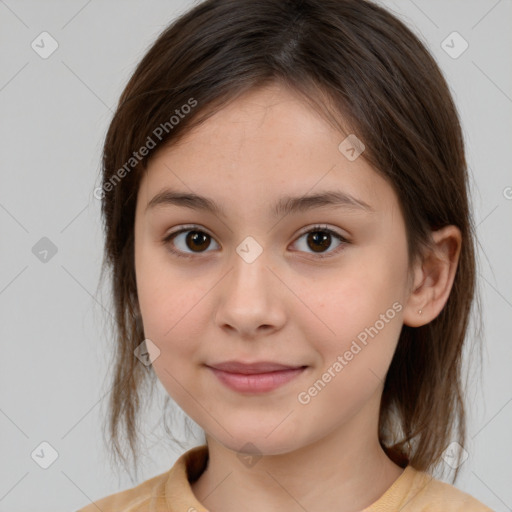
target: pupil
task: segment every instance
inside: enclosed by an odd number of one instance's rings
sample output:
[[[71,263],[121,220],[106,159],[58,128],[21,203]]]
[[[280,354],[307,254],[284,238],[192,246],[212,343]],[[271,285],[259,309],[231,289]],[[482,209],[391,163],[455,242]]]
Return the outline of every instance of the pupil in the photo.
[[[194,246],[199,249],[202,249],[207,248],[208,244],[205,244],[206,239],[207,235],[203,233],[201,233],[197,231],[191,231],[187,237],[187,242],[191,241],[193,246]],[[206,247],[201,247],[204,243]],[[203,239],[201,244],[201,238]]]
[[[321,231],[314,231],[316,232],[311,232],[308,237],[308,242],[312,240],[315,243],[320,243],[321,247],[321,249],[326,249],[328,248],[330,244],[328,240],[330,236],[328,233]],[[311,249],[316,250],[314,246]],[[320,252],[322,251],[318,251],[316,252]]]

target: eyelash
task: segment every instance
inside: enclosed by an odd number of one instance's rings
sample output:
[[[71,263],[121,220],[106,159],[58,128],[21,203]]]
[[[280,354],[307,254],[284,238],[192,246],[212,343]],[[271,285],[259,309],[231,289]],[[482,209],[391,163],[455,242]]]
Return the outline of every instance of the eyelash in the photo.
[[[321,253],[317,253],[316,258],[321,259],[328,258],[339,253],[346,245],[350,243],[347,239],[335,231],[323,225],[316,225],[301,233],[298,238],[315,231],[324,232],[334,236],[336,238],[341,242],[337,248],[325,255]],[[170,243],[173,238],[182,233],[190,231],[196,231],[200,233],[203,233],[212,238],[213,237],[196,225],[190,225],[171,233],[164,237],[162,243],[167,246],[167,249],[177,257],[190,259],[201,253],[191,254],[184,253],[173,248]]]

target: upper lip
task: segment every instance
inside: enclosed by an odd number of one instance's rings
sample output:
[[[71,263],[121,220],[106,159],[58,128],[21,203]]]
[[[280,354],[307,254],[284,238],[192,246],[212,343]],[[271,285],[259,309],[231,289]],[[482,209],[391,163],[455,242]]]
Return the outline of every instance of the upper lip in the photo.
[[[206,366],[231,373],[248,374],[268,373],[269,372],[295,369],[303,367],[305,365],[294,365],[282,364],[269,361],[263,361],[251,363],[244,363],[236,361],[227,361]]]

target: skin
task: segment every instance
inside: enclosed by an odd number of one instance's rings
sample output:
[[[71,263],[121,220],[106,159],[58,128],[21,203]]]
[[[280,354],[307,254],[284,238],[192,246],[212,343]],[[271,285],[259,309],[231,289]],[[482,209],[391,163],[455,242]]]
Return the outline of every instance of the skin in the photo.
[[[145,334],[161,351],[152,366],[169,395],[206,433],[210,459],[208,467],[192,486],[195,496],[212,512],[279,510],[318,512],[330,508],[342,512],[358,511],[376,501],[404,471],[386,456],[378,441],[378,416],[383,384],[403,324],[420,326],[437,317],[449,296],[460,250],[460,232],[452,225],[434,233],[435,248],[413,265],[409,265],[404,221],[393,189],[362,157],[350,162],[337,148],[345,136],[330,126],[296,94],[275,84],[242,95],[175,144],[154,154],[139,188],[135,222],[135,261],[138,296]],[[234,359],[247,362],[266,360],[308,367],[299,377],[270,392],[248,395],[228,389],[205,365]],[[283,195],[301,196],[323,190],[342,190],[369,204],[373,210],[328,206],[272,218],[271,206]],[[306,404],[298,402],[298,394],[308,390],[366,328],[374,325],[396,303],[402,307],[352,359]],[[210,197],[224,209],[226,217],[171,204],[145,209],[150,200],[165,187]],[[190,223],[208,235],[199,250],[186,239],[187,232],[164,244],[165,236]],[[336,236],[328,237],[325,249],[302,233],[321,223],[349,240],[341,246]],[[248,235],[254,238],[264,251],[250,264],[235,251]],[[243,451],[263,456],[253,465],[244,464],[237,455],[249,441],[254,446]],[[191,256],[188,260],[170,253],[169,246]]]

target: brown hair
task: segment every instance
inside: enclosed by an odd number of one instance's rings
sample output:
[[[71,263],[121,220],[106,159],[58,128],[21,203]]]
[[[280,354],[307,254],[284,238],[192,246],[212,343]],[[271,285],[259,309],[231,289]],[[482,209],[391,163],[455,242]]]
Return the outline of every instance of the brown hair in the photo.
[[[120,427],[124,427],[135,465],[137,458],[137,420],[145,383],[155,381],[155,373],[134,357],[134,350],[144,339],[137,299],[134,263],[134,222],[138,185],[152,155],[164,145],[176,142],[178,138],[246,91],[270,83],[280,83],[299,93],[343,133],[354,133],[367,146],[363,156],[391,185],[397,194],[405,222],[410,263],[430,244],[430,231],[453,224],[462,232],[462,248],[451,294],[442,312],[431,323],[414,329],[404,325],[385,382],[379,420],[380,442],[390,457],[402,466],[408,463],[418,470],[431,470],[442,461],[442,452],[452,440],[464,446],[466,437],[465,412],[461,374],[463,347],[475,293],[474,227],[468,199],[469,189],[463,138],[457,112],[447,84],[437,64],[418,37],[388,11],[366,0],[205,0],[179,17],[161,33],[138,65],[122,94],[104,143],[101,196],[105,235],[105,250],[102,273],[108,265],[111,272],[115,313],[113,379],[108,418],[112,453],[126,461],[119,443]],[[133,153],[150,143],[154,147],[144,156]]]

